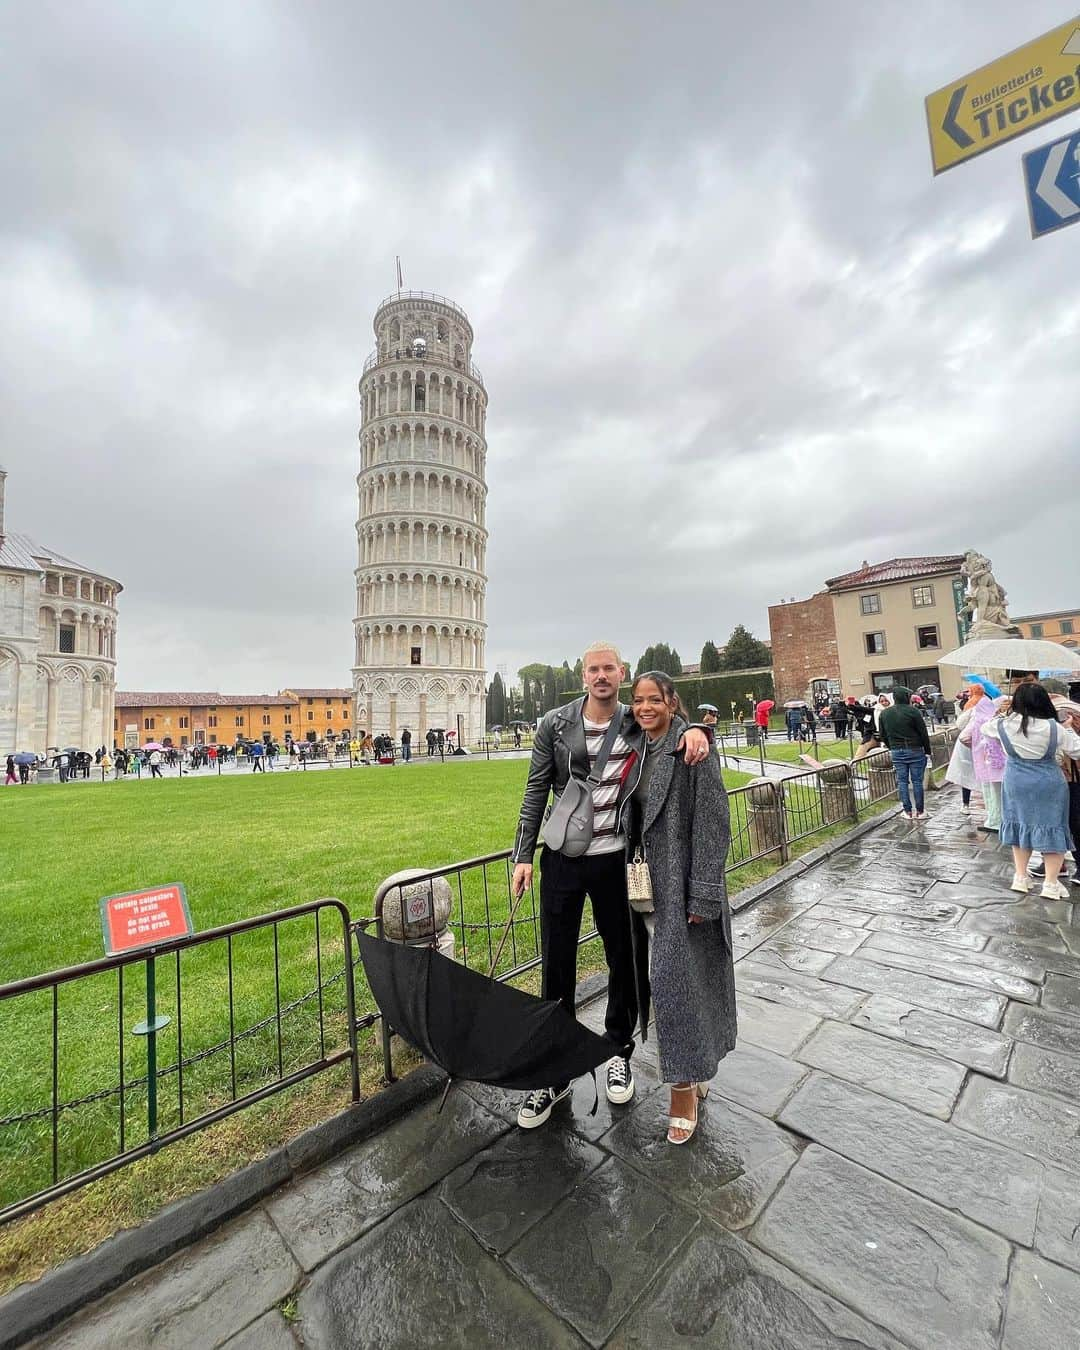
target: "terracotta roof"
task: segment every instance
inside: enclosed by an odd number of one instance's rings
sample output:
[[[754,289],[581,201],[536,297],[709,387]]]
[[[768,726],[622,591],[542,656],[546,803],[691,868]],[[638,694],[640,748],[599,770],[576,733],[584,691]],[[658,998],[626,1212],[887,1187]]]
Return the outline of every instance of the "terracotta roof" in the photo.
[[[899,558],[876,564],[865,564],[858,570],[826,580],[827,590],[860,588],[873,584],[889,583],[959,571],[966,555],[939,555],[934,556]]]
[[[302,688],[290,685],[286,691],[299,697],[310,697],[351,698],[353,693],[352,688]]]
[[[1036,622],[1063,618],[1068,619],[1080,615],[1080,607],[1036,614],[1023,615],[1012,617],[1011,622],[1015,624],[1030,622]]]
[[[114,705],[119,708],[267,706],[295,705],[296,699],[291,697],[265,694],[241,695],[220,693],[215,691],[147,692],[127,692],[117,691]]]

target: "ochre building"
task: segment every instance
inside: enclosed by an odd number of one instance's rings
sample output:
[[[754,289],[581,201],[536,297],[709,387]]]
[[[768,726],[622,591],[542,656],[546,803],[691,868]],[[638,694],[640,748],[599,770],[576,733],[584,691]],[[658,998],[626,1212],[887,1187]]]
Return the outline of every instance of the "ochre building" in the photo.
[[[112,740],[115,745],[130,748],[154,741],[179,747],[200,744],[234,744],[238,739],[283,742],[290,740],[311,742],[351,738],[353,731],[351,688],[285,689],[276,694],[237,695],[208,691],[184,692],[117,692]]]
[[[1080,646],[1080,609],[1067,610],[1022,616],[1011,620],[1026,638],[1041,639],[1057,642],[1066,647],[1074,649]]]
[[[888,691],[896,685],[936,684],[950,697],[959,690],[961,670],[936,665],[939,657],[961,645],[965,631],[962,609],[966,586],[961,570],[964,554],[891,559],[878,565],[865,562],[859,569],[825,581],[825,589],[808,599],[768,607],[777,702],[806,697],[864,696]]]

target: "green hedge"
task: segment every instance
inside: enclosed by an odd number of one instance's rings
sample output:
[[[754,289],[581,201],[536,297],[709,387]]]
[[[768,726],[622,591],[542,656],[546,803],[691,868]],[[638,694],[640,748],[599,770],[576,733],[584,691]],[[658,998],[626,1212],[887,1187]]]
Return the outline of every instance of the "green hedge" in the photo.
[[[726,672],[714,675],[675,677],[674,683],[681,699],[692,716],[700,703],[713,703],[719,710],[719,719],[724,722],[732,718],[732,702],[736,704],[734,720],[748,719],[752,714],[752,705],[762,698],[775,698],[772,671],[767,668],[742,672]],[[627,683],[620,687],[619,698],[624,703],[629,703],[631,685]],[[566,698],[563,703],[573,700]]]

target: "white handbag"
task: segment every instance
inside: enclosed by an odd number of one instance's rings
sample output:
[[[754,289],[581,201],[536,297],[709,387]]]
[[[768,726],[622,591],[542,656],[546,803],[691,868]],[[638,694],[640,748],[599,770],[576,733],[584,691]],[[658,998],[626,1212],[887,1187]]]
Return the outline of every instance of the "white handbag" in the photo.
[[[635,847],[633,856],[626,866],[628,899],[632,909],[638,913],[649,914],[654,912],[654,897],[650,870],[641,845]]]

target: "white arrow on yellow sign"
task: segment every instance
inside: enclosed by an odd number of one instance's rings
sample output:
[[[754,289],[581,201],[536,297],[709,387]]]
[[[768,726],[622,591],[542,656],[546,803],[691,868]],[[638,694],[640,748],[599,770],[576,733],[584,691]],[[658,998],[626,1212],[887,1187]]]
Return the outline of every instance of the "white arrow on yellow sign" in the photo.
[[[1080,107],[1080,15],[1054,30],[926,97],[926,106],[934,172],[940,173]]]

